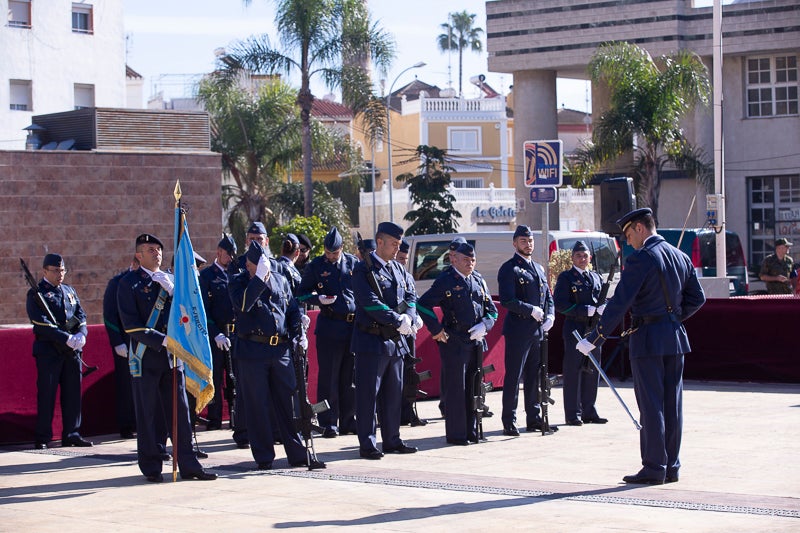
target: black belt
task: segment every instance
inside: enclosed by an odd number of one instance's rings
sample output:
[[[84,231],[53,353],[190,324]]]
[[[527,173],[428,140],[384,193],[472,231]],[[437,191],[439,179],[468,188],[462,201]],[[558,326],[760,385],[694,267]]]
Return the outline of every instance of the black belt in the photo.
[[[268,344],[272,346],[275,346],[279,344],[289,342],[289,337],[281,335],[274,335],[270,336],[258,335],[238,334],[238,337],[242,339],[264,344]]]
[[[323,317],[332,319],[336,320],[345,321],[351,324],[354,320],[354,313],[338,313],[326,308],[321,308],[320,313]]]
[[[662,314],[664,315],[641,316],[632,316],[632,326],[637,327],[641,325],[646,325],[668,321],[673,321],[673,319],[678,319],[672,314]]]
[[[580,316],[578,317],[569,317],[566,319],[573,322],[584,323],[589,323],[592,321],[592,317],[585,316]]]
[[[469,331],[473,326],[462,326],[457,323],[446,324],[446,328],[456,332],[459,333],[468,333]]]
[[[369,334],[381,336],[384,340],[389,340],[398,335],[397,330],[393,326],[387,325],[383,326],[376,323],[373,323],[368,326],[361,323],[356,323],[356,327],[361,331]]]

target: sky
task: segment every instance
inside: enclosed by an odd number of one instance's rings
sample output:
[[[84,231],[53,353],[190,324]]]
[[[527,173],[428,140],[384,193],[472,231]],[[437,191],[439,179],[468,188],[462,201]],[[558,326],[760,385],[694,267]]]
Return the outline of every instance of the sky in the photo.
[[[214,69],[215,49],[229,47],[253,35],[267,33],[274,37],[274,0],[251,0],[248,5],[242,0],[123,0],[125,34],[127,38],[127,64],[145,78],[145,99],[161,89],[167,97],[189,96],[178,81],[191,80],[191,76],[181,77],[171,75],[200,75]],[[415,78],[443,89],[451,85],[458,89],[458,54],[453,52],[452,57],[439,51],[436,39],[442,32],[441,24],[447,22],[449,12],[465,10],[476,15],[476,26],[486,30],[485,0],[462,0],[458,2],[439,0],[407,0],[400,2],[373,0],[368,4],[373,17],[396,40],[396,58],[386,78],[386,91],[392,83],[395,91]],[[479,89],[468,82],[470,77],[484,73],[488,84],[501,94],[507,94],[513,82],[512,74],[488,72],[484,32],[484,51],[479,54],[464,50],[463,87],[465,98],[479,97]],[[589,112],[588,84],[581,80],[559,80],[557,90],[558,103],[572,109]],[[322,83],[311,86],[319,98],[330,91]],[[426,62],[426,66],[403,73],[405,69],[421,61]]]

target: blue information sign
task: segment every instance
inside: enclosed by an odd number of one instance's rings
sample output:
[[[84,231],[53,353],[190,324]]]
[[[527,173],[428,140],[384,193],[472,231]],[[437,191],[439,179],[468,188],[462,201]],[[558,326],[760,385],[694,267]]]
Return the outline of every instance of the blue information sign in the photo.
[[[557,187],[563,185],[563,176],[562,172],[563,158],[562,141],[557,140],[549,141],[525,141],[523,146],[524,158],[525,183],[526,187]]]
[[[557,189],[553,187],[536,187],[531,189],[530,194],[530,198],[531,202],[536,203],[555,203],[557,200]]]

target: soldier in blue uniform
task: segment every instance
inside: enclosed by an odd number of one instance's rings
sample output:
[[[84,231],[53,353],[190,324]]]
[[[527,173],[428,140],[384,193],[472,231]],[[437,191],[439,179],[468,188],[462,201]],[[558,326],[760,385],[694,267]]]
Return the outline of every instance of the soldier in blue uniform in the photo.
[[[316,323],[315,334],[318,366],[317,401],[328,400],[330,409],[317,415],[325,438],[335,438],[338,434],[357,433],[355,417],[356,410],[353,380],[355,359],[351,346],[356,307],[353,291],[352,276],[357,260],[354,256],[343,251],[343,239],[336,227],[332,227],[324,239],[324,255],[317,257],[307,265],[300,286],[298,299],[301,303],[319,306],[320,310]]]
[[[419,418],[416,407],[416,399],[413,401],[404,395],[402,402],[401,417],[401,425],[405,425],[409,424],[414,427],[427,425],[427,420]],[[397,263],[403,266],[407,286],[414,291],[416,299],[416,289],[413,277],[409,271],[405,270],[410,244],[406,239],[402,239],[396,257]],[[416,333],[424,324],[418,313],[416,319],[414,326],[414,334],[406,337],[407,341],[413,360],[416,360],[416,349],[415,345],[416,337]],[[417,370],[407,362],[404,368],[404,388],[408,381],[408,377],[405,372]]]
[[[355,321],[356,325],[352,339],[352,349],[355,354],[355,369],[357,424],[360,457],[367,459],[381,459],[385,453],[409,454],[417,452],[417,448],[405,444],[400,437],[400,418],[402,391],[403,353],[405,346],[402,336],[412,334],[416,315],[414,292],[406,286],[402,267],[393,260],[398,250],[403,231],[401,227],[391,222],[381,222],[377,227],[375,252],[367,254],[364,261],[358,262],[353,271],[352,284],[356,304]],[[376,428],[376,411],[381,424],[383,453],[377,449]]]
[[[136,427],[135,414],[131,384],[131,376],[128,363],[129,337],[125,332],[120,320],[117,302],[117,295],[119,280],[127,273],[138,268],[138,260],[134,257],[129,268],[111,278],[106,287],[103,300],[103,317],[105,327],[113,353],[116,408],[117,419],[121,438],[126,439],[133,438]]]
[[[296,235],[288,232],[281,246],[281,256],[276,260],[284,266],[292,292],[296,298],[299,294],[299,289],[302,277],[295,264],[299,256],[300,243]]]
[[[600,375],[594,367],[587,368],[582,363],[585,359],[583,355],[575,349],[575,339],[572,333],[574,329],[583,334],[594,315],[603,315],[606,303],[598,301],[602,287],[602,280],[599,274],[587,269],[591,259],[589,250],[583,241],[577,241],[572,250],[573,267],[559,274],[553,294],[556,310],[566,316],[562,331],[564,343],[563,374],[563,399],[566,424],[572,426],[580,426],[586,423],[605,424],[608,420],[599,416],[595,406]],[[594,351],[595,358],[600,362],[600,349]]]
[[[629,308],[633,314],[629,348],[635,393],[641,417],[640,448],[643,467],[638,473],[623,477],[624,483],[659,484],[678,481],[680,465],[679,454],[682,432],[682,403],[684,355],[691,350],[683,321],[692,316],[706,301],[690,259],[656,233],[652,212],[648,207],[629,212],[617,222],[626,240],[636,250],[627,259],[618,284],[597,327],[576,345],[585,355],[604,342],[606,338],[618,325]]]
[[[533,233],[526,225],[519,225],[513,234],[513,245],[516,251],[515,255],[501,266],[498,272],[498,288],[501,305],[509,309],[502,326],[505,339],[505,374],[503,386],[503,404],[502,419],[504,436],[519,436],[519,431],[516,425],[516,412],[519,396],[519,381],[523,381],[525,397],[524,402],[526,414],[526,431],[540,431],[543,423],[538,402],[539,377],[541,358],[541,342],[545,333],[552,328],[554,321],[554,306],[546,275],[542,266],[532,260],[534,245]]]
[[[57,388],[61,386],[62,446],[89,447],[92,443],[83,439],[79,433],[81,422],[81,371],[79,357],[87,336],[86,317],[76,292],[72,287],[63,283],[66,270],[63,258],[57,254],[47,254],[43,261],[43,278],[38,285],[38,290],[56,322],[52,321],[48,313],[39,304],[38,297],[32,288],[27,293],[26,310],[33,327],[34,336],[33,351],[37,369],[37,415],[35,431],[35,449],[46,449],[52,438],[52,424]]]
[[[418,309],[423,320],[439,347],[445,386],[445,426],[446,440],[449,444],[466,445],[470,442],[477,443],[479,438],[476,417],[472,405],[472,391],[468,388],[469,379],[478,371],[476,350],[486,351],[485,336],[494,325],[498,315],[497,311],[483,277],[474,270],[476,260],[473,246],[462,242],[451,256],[451,269],[444,271],[438,276],[429,290],[419,298]],[[441,323],[432,310],[437,306],[441,307],[443,315]]]
[[[177,435],[170,435],[173,443],[173,454],[177,459],[181,479],[214,480],[217,474],[205,472],[197,459],[192,446],[192,431],[182,362],[177,360],[177,388],[173,391],[172,357],[166,350],[166,331],[174,283],[170,274],[160,270],[163,244],[151,234],[141,234],[136,239],[136,257],[140,264],[139,269],[129,272],[120,279],[117,296],[121,322],[131,341],[129,359],[137,426],[137,452],[139,468],[149,482],[162,483],[162,453],[158,444],[162,438],[159,428],[165,417],[168,431],[172,433],[172,395],[177,395]]]
[[[223,381],[226,372],[233,372],[228,367],[229,362],[228,353],[231,349],[231,334],[233,330],[234,312],[228,289],[229,280],[227,271],[236,254],[237,248],[232,236],[224,235],[218,244],[214,263],[199,272],[199,284],[207,317],[207,325],[212,352],[214,396],[208,407],[208,417],[207,430],[216,430],[221,428],[223,403],[222,398]],[[226,390],[234,385],[228,379],[225,385]]]
[[[291,354],[292,342],[307,348],[307,340],[303,332],[299,309],[285,277],[273,270],[264,250],[257,242],[251,242],[246,255],[246,272],[239,273],[229,282],[229,290],[236,314],[237,347],[235,354],[238,366],[238,384],[246,405],[246,423],[253,456],[260,470],[271,470],[275,455],[274,443],[276,432],[280,437],[290,466],[308,466],[305,447],[294,425],[293,399],[296,389],[295,372]],[[278,427],[273,426],[270,415],[270,406],[274,411]],[[324,468],[324,463],[312,459],[312,468]]]

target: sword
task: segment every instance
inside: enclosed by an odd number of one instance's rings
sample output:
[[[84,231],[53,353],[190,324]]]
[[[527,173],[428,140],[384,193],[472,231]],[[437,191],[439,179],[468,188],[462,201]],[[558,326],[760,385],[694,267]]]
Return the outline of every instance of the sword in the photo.
[[[642,427],[632,414],[630,410],[614,386],[610,381],[606,374],[597,360],[591,352],[585,355],[588,357],[597,370],[600,375],[613,393],[628,415],[634,424],[637,430],[641,430]],[[579,343],[583,338],[577,330],[573,330],[573,335]]]

